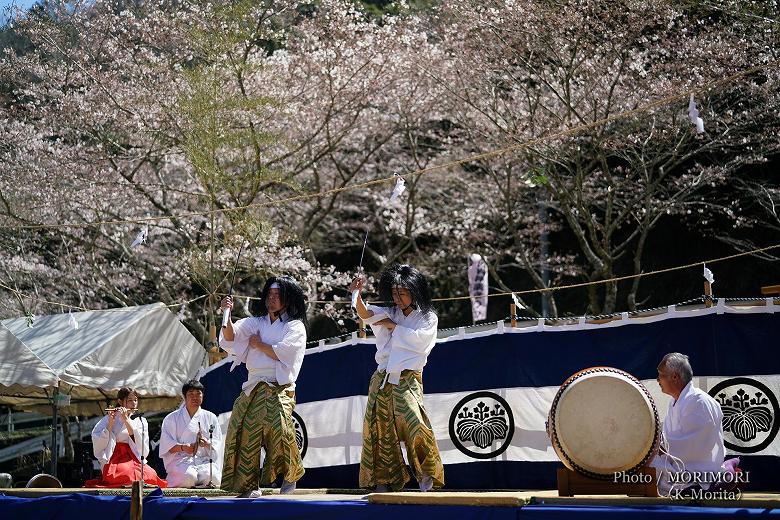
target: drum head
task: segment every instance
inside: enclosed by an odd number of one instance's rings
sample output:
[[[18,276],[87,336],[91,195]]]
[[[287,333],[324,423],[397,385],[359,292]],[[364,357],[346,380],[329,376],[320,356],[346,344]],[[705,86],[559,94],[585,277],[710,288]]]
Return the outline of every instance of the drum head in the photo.
[[[551,410],[551,417],[554,434],[553,445],[564,463],[571,468],[587,475],[603,478],[612,478],[616,472],[631,471],[646,464],[657,449],[659,438],[659,421],[657,412],[651,397],[638,380],[620,370],[596,368],[575,375],[562,386]]]

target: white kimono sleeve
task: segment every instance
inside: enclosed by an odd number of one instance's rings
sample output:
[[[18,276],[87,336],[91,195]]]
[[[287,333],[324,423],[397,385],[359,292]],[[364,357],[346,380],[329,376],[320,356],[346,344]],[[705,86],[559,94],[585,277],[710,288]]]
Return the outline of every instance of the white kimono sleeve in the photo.
[[[162,423],[159,447],[159,456],[164,459],[167,465],[170,456],[169,451],[175,446],[179,444],[178,440],[176,437],[176,422],[180,409],[178,409],[165,417]]]
[[[370,318],[364,320],[365,323],[371,326],[372,331],[377,340],[376,342],[377,350],[382,350],[389,340],[391,335],[390,331],[385,327],[376,325],[377,322],[387,318],[389,318],[388,308],[372,305],[367,305],[366,308],[374,313]]]
[[[220,331],[220,342],[219,346],[226,351],[233,354],[238,358],[244,356],[249,348],[249,338],[252,334],[249,318],[243,318],[233,324],[234,336],[234,340],[230,341],[226,340],[222,331]]]
[[[372,330],[376,339],[376,346],[378,351],[383,349],[389,341],[391,336],[391,332],[386,328],[381,326],[377,326],[371,325]]]
[[[140,421],[136,420],[131,420],[131,424],[133,429],[133,437],[128,437],[128,444],[135,455],[141,460],[141,458],[147,458],[150,450],[148,426],[146,419],[141,416]]]
[[[277,382],[281,384],[287,384],[296,381],[304,356],[307,336],[304,324],[299,320],[292,320],[287,325],[287,329],[282,340],[271,346],[278,359],[276,366],[276,372]]]
[[[383,319],[389,318],[388,308],[379,306],[371,305],[366,305],[366,309],[374,313],[370,318],[362,320],[367,324],[372,326],[372,330],[376,333],[376,329],[374,326],[374,324]]]
[[[392,333],[393,341],[393,347],[411,351],[420,354],[427,354],[431,349],[437,337],[438,317],[432,313],[423,318],[418,328],[411,328],[400,325],[396,326]]]
[[[104,416],[94,427],[92,432],[93,454],[99,462],[102,470],[103,466],[108,463],[112,455],[116,445],[116,440],[108,428],[108,416]]]

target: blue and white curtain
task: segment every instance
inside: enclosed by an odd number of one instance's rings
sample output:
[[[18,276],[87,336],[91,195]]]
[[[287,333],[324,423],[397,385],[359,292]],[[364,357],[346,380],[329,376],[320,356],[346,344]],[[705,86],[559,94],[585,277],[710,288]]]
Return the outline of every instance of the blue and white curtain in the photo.
[[[689,355],[694,372],[694,384],[710,393],[722,404],[728,455],[740,455],[743,470],[749,471],[750,489],[780,490],[780,441],[777,434],[780,427],[780,356],[777,350],[780,314],[770,298],[763,306],[734,308],[721,301],[710,309],[679,311],[673,308],[651,317],[629,317],[603,324],[587,324],[582,319],[571,325],[547,326],[542,322],[532,327],[510,328],[499,322],[494,330],[470,333],[463,330],[437,341],[423,373],[426,409],[432,423],[445,466],[446,487],[456,489],[556,488],[555,470],[560,464],[544,428],[553,398],[561,383],[574,372],[593,366],[612,366],[640,378],[652,395],[663,421],[670,398],[659,391],[656,368],[664,354],[675,351]],[[373,340],[353,338],[348,342],[308,349],[297,385],[296,426],[307,472],[300,484],[304,487],[356,487],[362,436],[362,423],[369,379],[375,368]],[[206,388],[204,407],[219,415],[224,426],[247,373],[242,366],[230,373],[231,356],[208,369],[200,378]]]

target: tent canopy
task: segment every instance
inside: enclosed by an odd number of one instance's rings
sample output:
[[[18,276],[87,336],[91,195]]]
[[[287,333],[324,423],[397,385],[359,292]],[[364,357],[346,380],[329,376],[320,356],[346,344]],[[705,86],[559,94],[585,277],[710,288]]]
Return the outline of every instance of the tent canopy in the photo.
[[[73,313],[79,329],[70,326],[68,313],[37,317],[30,328],[25,317],[0,321],[0,405],[11,406],[19,410],[50,412],[54,391],[70,396],[70,405],[62,408],[62,412],[69,415],[83,415],[100,414],[107,403],[114,401],[118,389],[124,386],[135,388],[141,398],[141,406],[144,411],[172,409],[178,403],[182,384],[196,375],[204,360],[204,348],[162,303],[141,306]]]

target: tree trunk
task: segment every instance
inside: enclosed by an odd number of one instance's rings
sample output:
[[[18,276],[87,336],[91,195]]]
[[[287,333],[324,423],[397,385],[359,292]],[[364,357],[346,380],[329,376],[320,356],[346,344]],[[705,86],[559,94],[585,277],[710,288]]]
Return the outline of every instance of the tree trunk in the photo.
[[[617,289],[617,282],[610,282],[605,284],[605,291],[604,304],[602,310],[602,314],[609,314],[615,312],[616,305]]]

